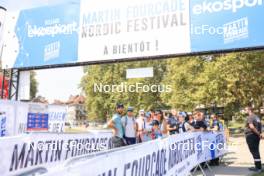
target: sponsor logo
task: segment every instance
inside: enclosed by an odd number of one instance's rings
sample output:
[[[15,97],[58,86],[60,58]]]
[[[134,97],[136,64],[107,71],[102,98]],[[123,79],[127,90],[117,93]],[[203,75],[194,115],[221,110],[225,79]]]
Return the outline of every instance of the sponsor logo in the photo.
[[[51,43],[45,46],[44,51],[44,61],[48,61],[59,57],[60,55],[60,47],[61,45],[59,41],[57,41],[52,43]]]
[[[27,28],[28,32],[28,36],[29,38],[38,37],[50,36],[53,37],[57,35],[70,35],[74,33],[74,32],[78,32],[78,26],[76,22],[72,22],[74,23],[66,24],[56,24],[48,26],[40,27],[39,27],[35,25],[30,25],[28,24]]]
[[[243,38],[248,38],[249,34],[249,29],[248,18],[241,18],[241,19],[224,24],[223,28],[224,30],[223,36],[224,38],[224,42],[225,44],[234,42],[238,40],[245,39]]]
[[[235,13],[240,9],[241,9],[245,7],[254,7],[263,5],[263,0],[227,0],[221,1],[217,0],[219,1],[207,2],[209,1],[204,1],[204,2],[200,4],[194,5],[192,10],[194,14],[199,15],[205,13],[214,13],[224,11],[231,11],[234,13]]]

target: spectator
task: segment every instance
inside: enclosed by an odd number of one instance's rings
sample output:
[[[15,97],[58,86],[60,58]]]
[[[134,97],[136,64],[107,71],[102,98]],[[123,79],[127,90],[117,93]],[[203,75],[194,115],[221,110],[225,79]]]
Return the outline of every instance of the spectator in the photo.
[[[177,127],[178,121],[177,113],[176,109],[172,109],[171,111],[171,115],[169,116],[167,128],[168,130],[170,135],[176,134],[176,129],[177,131],[176,125]]]
[[[140,143],[144,141],[144,134],[146,127],[145,115],[145,111],[143,109],[139,111],[139,116],[136,121],[137,127],[137,135],[138,143]]]
[[[114,132],[112,140],[113,146],[114,148],[119,147],[125,146],[125,142],[123,136],[124,138],[124,132],[121,120],[122,115],[124,111],[124,107],[123,104],[117,104],[116,107],[116,112],[113,116],[111,120],[107,124],[109,128],[113,129]]]
[[[216,114],[212,114],[211,117],[213,121],[212,120],[212,124],[210,128],[211,131],[222,131],[223,129],[223,125],[219,120],[218,116]]]
[[[150,111],[150,116],[151,120],[153,120],[155,115],[155,112],[152,108]]]
[[[155,139],[162,138],[163,134],[162,136],[162,131],[160,129],[160,124],[158,120],[153,120],[151,124],[152,128],[152,139]]]
[[[152,139],[152,125],[151,125],[152,123],[151,112],[147,112],[145,116],[146,116],[146,126],[144,134],[144,139],[142,140],[147,141],[153,140]]]
[[[127,145],[131,145],[136,144],[136,120],[133,113],[133,109],[132,107],[128,107],[127,111],[127,115],[123,117],[121,121],[122,121],[122,123],[124,130],[125,135],[124,136]]]
[[[195,118],[193,126],[196,132],[201,131],[206,131],[207,127],[206,122],[204,120],[204,114],[202,112],[198,112],[195,114]]]
[[[188,116],[190,117],[189,118],[188,122],[193,128],[194,124],[194,119],[192,114]]]
[[[187,132],[194,131],[194,129],[189,123],[185,121],[186,115],[186,113],[184,112],[179,112],[178,117],[179,123],[177,125],[177,130],[175,130],[179,133],[182,133]]]
[[[167,129],[167,123],[165,119],[164,120],[163,112],[160,110],[156,110],[155,113],[154,120],[157,120],[159,123],[160,129],[163,135],[167,135],[168,130]]]

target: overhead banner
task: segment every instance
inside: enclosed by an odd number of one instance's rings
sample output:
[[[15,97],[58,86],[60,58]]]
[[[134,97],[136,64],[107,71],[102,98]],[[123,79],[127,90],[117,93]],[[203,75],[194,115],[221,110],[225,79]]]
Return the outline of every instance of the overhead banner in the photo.
[[[150,176],[154,175],[165,176],[184,176],[189,174],[192,169],[200,163],[214,159],[225,154],[226,150],[224,133],[221,132],[217,133],[203,133],[198,132],[194,133],[187,133],[170,136],[167,138],[148,142],[138,145],[131,146],[118,151],[100,154],[96,157],[86,160],[82,159],[78,164],[78,160],[74,160],[74,162],[69,161],[64,164],[67,166],[59,166],[48,170],[45,176],[68,175],[72,175],[85,176],[89,175],[94,176],[106,176],[104,175],[113,176]]]
[[[8,13],[5,34],[5,45],[3,55],[3,66],[10,68],[19,68],[65,64],[76,64],[82,62],[90,63],[107,61],[119,59],[125,59],[188,54],[200,52],[208,52],[255,47],[264,47],[264,38],[262,34],[264,27],[262,20],[264,13],[264,9],[263,0],[167,0],[115,0],[111,1],[107,0],[97,0],[93,2],[85,0],[73,0],[72,2],[54,6],[47,6],[38,8],[23,10],[17,13]]]
[[[192,52],[194,52],[224,50],[240,48],[257,47],[264,46],[264,35],[263,37],[264,24],[261,19],[264,17],[264,4],[263,0],[190,0],[190,4],[191,12],[190,10],[191,22],[191,36]]]
[[[13,137],[0,138],[0,154],[1,158],[0,163],[0,175],[3,176],[20,174],[29,170],[40,167],[44,168],[48,168],[53,167],[57,165],[70,158],[109,149],[112,147],[111,141],[112,133],[110,132],[93,132],[95,133],[71,134],[62,134],[40,133],[34,133],[26,135],[22,135]]]

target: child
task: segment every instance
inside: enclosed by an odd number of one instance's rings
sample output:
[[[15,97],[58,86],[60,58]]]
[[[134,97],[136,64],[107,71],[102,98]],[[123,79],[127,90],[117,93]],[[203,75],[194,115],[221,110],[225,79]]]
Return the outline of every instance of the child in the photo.
[[[152,136],[151,134],[153,140],[154,139],[162,138],[162,133],[160,129],[160,125],[158,120],[153,120],[151,124],[150,124],[152,127]]]

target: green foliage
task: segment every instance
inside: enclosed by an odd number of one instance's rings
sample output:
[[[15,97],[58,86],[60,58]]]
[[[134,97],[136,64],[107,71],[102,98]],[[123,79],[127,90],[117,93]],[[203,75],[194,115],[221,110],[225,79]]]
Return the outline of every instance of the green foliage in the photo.
[[[85,67],[86,74],[82,79],[81,86],[87,97],[86,105],[89,119],[99,118],[104,120],[113,114],[117,102],[124,103],[125,106],[133,106],[137,112],[140,109],[161,108],[166,105],[161,101],[160,93],[144,92],[105,92],[94,92],[94,84],[111,85],[119,85],[122,83],[127,83],[127,85],[134,85],[137,83],[141,83],[145,85],[158,85],[162,82],[164,73],[166,70],[166,61],[165,60],[161,61],[144,61],[140,62],[118,63],[114,64],[94,65]],[[154,66],[154,72],[155,76],[154,78],[126,79],[126,69],[146,67],[150,67]]]
[[[230,119],[246,105],[253,104],[257,109],[261,107],[264,99],[264,51],[255,51],[253,52],[247,52],[204,56],[186,57],[163,60],[154,60],[111,64],[97,65],[89,66],[85,68],[85,75],[82,79],[81,86],[87,97],[86,106],[89,113],[89,118],[99,118],[105,120],[107,115],[111,116],[113,112],[116,103],[121,102],[128,106],[133,106],[138,110],[142,108],[146,109],[155,108],[164,108],[171,107],[187,111],[192,111],[196,106],[201,105],[210,106],[214,103],[225,108],[225,118]],[[145,92],[131,93],[126,92],[118,93],[100,93],[93,90],[94,83],[101,83],[104,85],[118,85],[122,82],[126,82],[129,84],[134,84],[138,82],[151,85],[155,84],[168,85],[172,86],[172,92],[168,93],[143,93]],[[154,78],[136,79],[132,79],[126,80],[126,69],[131,68],[150,67],[154,67]],[[243,116],[239,116],[238,121],[243,120]]]

